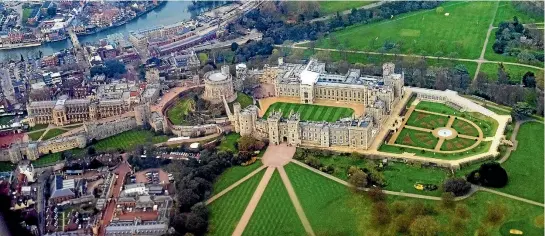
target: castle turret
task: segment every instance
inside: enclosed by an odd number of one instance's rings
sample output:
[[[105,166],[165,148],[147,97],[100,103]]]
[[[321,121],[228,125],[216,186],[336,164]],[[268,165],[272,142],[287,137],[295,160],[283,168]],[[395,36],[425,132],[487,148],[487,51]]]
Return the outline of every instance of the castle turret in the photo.
[[[281,112],[273,111],[269,116],[267,119],[269,132],[269,143],[274,145],[278,145],[280,142],[279,126],[279,122],[281,117]]]
[[[287,139],[288,143],[294,145],[299,145],[301,144],[300,133],[301,133],[299,124],[300,120],[300,114],[291,112],[291,113],[287,122],[288,124],[288,135]]]

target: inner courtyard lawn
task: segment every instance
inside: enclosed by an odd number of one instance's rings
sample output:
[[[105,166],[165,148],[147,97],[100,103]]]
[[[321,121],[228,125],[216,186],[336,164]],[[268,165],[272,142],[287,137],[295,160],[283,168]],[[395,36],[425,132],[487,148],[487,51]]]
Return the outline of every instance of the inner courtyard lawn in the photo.
[[[233,106],[232,106],[235,102],[239,102],[241,106],[241,109],[243,109],[247,107],[248,106],[253,104],[253,98],[250,96],[246,94],[241,92],[237,92],[237,99],[233,102],[228,104],[232,112],[233,110]]]
[[[246,207],[252,196],[264,173],[264,171],[262,171],[257,174],[230,191],[209,205],[210,213],[210,218],[209,222],[208,235],[223,235],[227,236],[232,234]]]
[[[502,188],[496,190],[510,194],[526,198],[534,201],[543,202],[544,196],[544,157],[544,127],[542,123],[534,122],[528,122],[521,126],[516,138],[518,142],[517,149],[512,153],[507,161],[502,164],[508,173],[509,179],[508,185]]]
[[[307,121],[322,121],[333,122],[337,121],[342,118],[351,117],[354,112],[354,110],[350,108],[326,106],[306,104],[287,103],[281,102],[277,102],[270,105],[263,117],[267,119],[274,109],[276,111],[281,110],[283,117],[287,119],[291,111],[300,113],[300,120]]]
[[[437,144],[439,139],[430,132],[425,132],[411,129],[407,128],[403,128],[395,141],[396,144],[406,145],[414,147],[418,147],[430,149],[434,149]]]
[[[216,180],[213,186],[213,193],[216,194],[220,192],[236,182],[252,172],[262,166],[262,161],[257,161],[251,165],[245,166],[235,166],[231,167],[222,173]]]
[[[31,140],[36,141],[40,138],[45,131],[46,130],[41,130],[43,131],[38,131],[30,133],[27,133],[27,134]]]
[[[66,132],[67,132],[67,130],[59,129],[55,128],[53,129],[49,129],[45,135],[44,134],[42,140],[48,140],[58,136]]]
[[[422,112],[414,111],[410,116],[407,121],[406,125],[424,128],[433,130],[434,129],[446,126],[449,118],[446,116],[437,115],[433,114],[430,114]]]
[[[439,14],[433,9],[409,13],[396,16],[392,19],[371,24],[361,24],[353,26],[334,32],[316,45],[321,48],[337,48],[330,38],[335,37],[337,42],[345,44],[346,48],[364,51],[380,51],[387,44],[395,44],[399,49],[401,53],[412,53],[420,55],[445,56],[453,54],[461,58],[478,58],[484,41],[486,37],[488,27],[495,11],[496,2],[450,2],[442,4],[444,12]],[[447,17],[444,13],[449,13]]]
[[[361,7],[373,3],[372,1],[319,1],[320,11],[320,13],[325,14],[329,14],[343,11]]]
[[[184,119],[188,114],[190,112],[194,109],[194,105],[195,101],[190,98],[184,98],[179,100],[172,106],[167,110],[167,116],[171,122],[175,125],[182,125],[186,124],[185,120]]]
[[[251,236],[255,235],[264,236],[268,235],[272,236],[283,235],[305,235],[305,231],[292,203],[287,191],[280,177],[279,173],[275,170],[250,220],[243,233],[243,235],[247,235]]]

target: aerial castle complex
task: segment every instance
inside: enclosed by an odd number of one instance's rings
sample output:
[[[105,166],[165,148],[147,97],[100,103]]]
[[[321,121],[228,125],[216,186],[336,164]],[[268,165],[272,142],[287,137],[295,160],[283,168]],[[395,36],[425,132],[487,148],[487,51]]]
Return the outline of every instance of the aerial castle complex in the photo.
[[[268,68],[266,72],[261,73],[260,81],[269,81],[274,83],[276,96],[296,98],[303,104],[312,104],[321,101],[331,101],[336,102],[341,106],[346,103],[357,104],[365,108],[365,114],[360,117],[346,117],[334,122],[320,122],[302,121],[298,112],[290,111],[289,117],[282,117],[282,111],[274,111],[267,117],[258,118],[259,108],[253,104],[241,110],[240,104],[235,103],[231,112],[226,100],[224,102],[226,111],[235,131],[243,135],[250,135],[260,139],[267,138],[273,144],[284,142],[293,145],[299,145],[323,147],[337,146],[364,149],[369,148],[386,117],[404,94],[404,75],[394,73],[395,65],[391,63],[383,64],[383,77],[361,75],[360,70],[352,69],[345,75],[328,74],[325,70],[325,64],[312,59],[308,64],[288,64],[279,59],[278,67]]]

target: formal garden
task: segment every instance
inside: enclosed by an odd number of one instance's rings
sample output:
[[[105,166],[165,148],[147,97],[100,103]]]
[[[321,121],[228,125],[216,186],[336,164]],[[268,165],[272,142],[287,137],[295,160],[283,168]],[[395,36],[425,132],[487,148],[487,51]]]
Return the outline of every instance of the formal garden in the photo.
[[[326,106],[307,104],[288,103],[282,102],[277,102],[270,105],[263,117],[266,118],[270,115],[272,111],[282,111],[282,118],[288,118],[290,112],[296,112],[300,114],[300,119],[304,121],[322,121],[333,122],[337,121],[342,118],[351,117],[354,112],[354,110],[350,108],[340,107]]]

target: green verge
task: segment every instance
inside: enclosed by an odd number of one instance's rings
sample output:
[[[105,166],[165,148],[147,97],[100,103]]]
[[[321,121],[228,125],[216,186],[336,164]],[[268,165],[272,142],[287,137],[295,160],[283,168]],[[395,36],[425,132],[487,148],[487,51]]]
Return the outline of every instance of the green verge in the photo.
[[[305,235],[305,231],[301,222],[296,212],[292,202],[282,181],[278,172],[275,170],[272,177],[269,182],[243,234],[244,235],[276,236],[277,235]]]
[[[50,165],[57,162],[61,160],[61,152],[59,152],[57,153],[49,154],[41,157],[36,160],[32,161],[32,163],[34,166],[35,167],[41,167]]]
[[[527,72],[531,72],[535,74],[534,75],[538,73],[539,69],[532,68],[516,65],[503,64],[506,71],[509,76],[510,81],[514,83],[521,83],[523,77]],[[480,71],[486,74],[487,75],[489,80],[496,81],[498,80],[498,72],[499,64],[493,63],[483,63],[481,66]]]
[[[30,127],[29,129],[29,133],[30,132],[38,130],[44,129],[48,127],[48,124],[36,124],[34,127]]]
[[[379,51],[386,43],[391,42],[400,45],[400,52],[434,56],[436,55],[445,56],[453,53],[462,58],[478,58],[488,29],[488,24],[494,15],[496,2],[449,2],[442,5],[445,13],[437,13],[434,9],[408,13],[396,16],[393,19],[370,24],[360,24],[348,27],[332,33],[324,40],[317,44],[317,47],[328,48],[335,48],[331,41],[332,36],[336,38],[338,42],[346,44],[347,48],[365,51]],[[444,14],[449,13],[448,17]]]
[[[231,235],[234,230],[254,192],[262,177],[263,177],[264,171],[262,171],[257,174],[230,191],[209,205],[210,213],[210,218],[208,230],[208,235],[221,236],[226,236]]]
[[[448,160],[455,160],[482,153],[487,152],[491,146],[491,142],[483,141],[476,147],[468,151],[450,154],[438,153],[430,151],[425,151],[417,149],[399,147],[386,144],[382,144],[378,150],[382,152],[393,153],[401,154],[406,152],[409,153],[413,153],[417,156],[434,158]]]
[[[231,167],[222,173],[215,181],[213,188],[213,193],[216,194],[220,192],[225,189],[252,172],[262,166],[261,160],[256,162],[248,166],[235,166]]]
[[[517,149],[512,153],[507,161],[502,164],[509,176],[509,181],[507,186],[496,190],[521,197],[529,199],[534,201],[543,202],[544,196],[544,157],[544,127],[542,123],[534,122],[529,122],[521,125],[516,138],[518,142]]]

